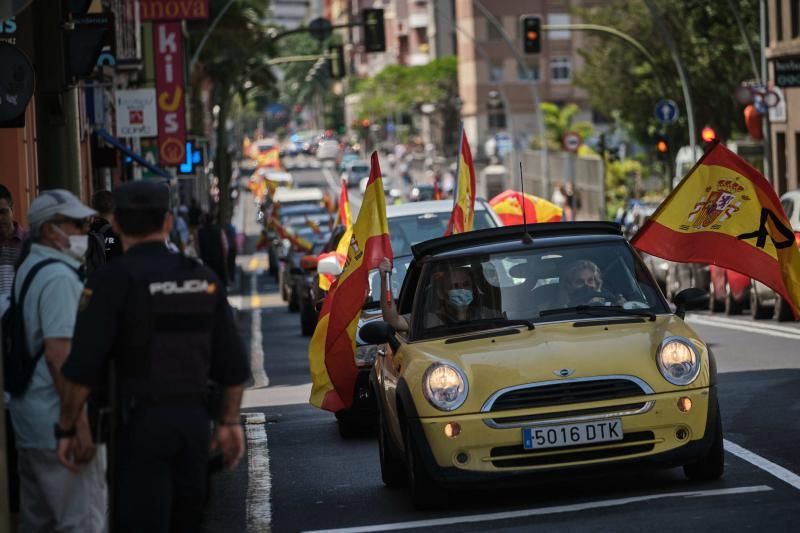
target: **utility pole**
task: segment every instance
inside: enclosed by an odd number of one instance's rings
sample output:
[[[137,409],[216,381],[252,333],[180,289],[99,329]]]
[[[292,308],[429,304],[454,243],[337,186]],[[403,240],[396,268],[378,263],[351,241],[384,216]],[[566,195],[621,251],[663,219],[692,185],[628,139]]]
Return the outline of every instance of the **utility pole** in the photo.
[[[769,44],[768,23],[768,8],[766,0],[760,0],[760,33],[761,63],[761,82],[766,88],[768,77],[768,65],[766,55],[766,49]],[[763,143],[764,155],[763,159],[764,175],[771,184],[776,187],[777,176],[773,177],[771,172],[772,168],[771,128],[768,112],[763,115],[764,138]],[[777,24],[783,23],[778,19]]]

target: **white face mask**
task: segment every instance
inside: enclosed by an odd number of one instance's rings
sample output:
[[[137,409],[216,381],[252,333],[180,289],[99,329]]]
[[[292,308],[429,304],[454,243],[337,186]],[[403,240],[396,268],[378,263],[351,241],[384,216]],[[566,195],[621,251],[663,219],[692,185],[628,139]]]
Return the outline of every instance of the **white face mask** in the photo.
[[[62,252],[77,260],[82,261],[85,259],[85,255],[88,249],[89,242],[88,239],[88,235],[73,235],[67,236],[57,225],[53,225],[61,234],[69,239],[69,245],[67,249],[61,249]]]
[[[448,298],[451,304],[458,308],[465,308],[471,304],[473,299],[473,294],[471,290],[467,289],[453,289],[448,291]]]

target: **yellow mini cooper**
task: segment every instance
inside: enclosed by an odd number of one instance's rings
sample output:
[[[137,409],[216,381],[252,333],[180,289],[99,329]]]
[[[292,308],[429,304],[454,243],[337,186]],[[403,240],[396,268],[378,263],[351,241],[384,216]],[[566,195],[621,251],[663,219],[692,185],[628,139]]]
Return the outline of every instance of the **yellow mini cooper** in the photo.
[[[672,467],[681,465],[690,480],[718,479],[724,470],[722,425],[717,397],[715,361],[708,347],[683,320],[685,309],[704,304],[705,291],[689,288],[675,296],[676,310],[670,309],[651,274],[615,224],[600,222],[570,222],[496,228],[427,241],[413,246],[414,255],[392,316],[363,326],[360,335],[367,342],[382,345],[370,379],[378,403],[380,464],[383,480],[389,486],[408,484],[415,505],[431,505],[445,492],[439,488],[508,480],[544,471],[640,462]]]

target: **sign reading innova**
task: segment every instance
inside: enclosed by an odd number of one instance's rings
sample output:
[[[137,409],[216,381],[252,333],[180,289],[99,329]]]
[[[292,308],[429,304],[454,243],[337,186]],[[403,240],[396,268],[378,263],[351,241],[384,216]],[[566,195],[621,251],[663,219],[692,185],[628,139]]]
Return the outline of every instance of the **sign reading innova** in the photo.
[[[141,20],[154,21],[183,20],[188,20],[207,19],[209,16],[209,11],[208,0],[139,0],[140,8]]]

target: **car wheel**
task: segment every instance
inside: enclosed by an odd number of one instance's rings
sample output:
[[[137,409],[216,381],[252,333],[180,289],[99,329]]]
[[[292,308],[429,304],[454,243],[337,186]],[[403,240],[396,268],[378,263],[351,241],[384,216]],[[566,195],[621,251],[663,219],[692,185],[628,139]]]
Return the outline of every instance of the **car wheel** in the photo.
[[[295,288],[288,293],[288,308],[290,312],[294,313],[300,311],[300,305],[298,292]]]
[[[725,313],[728,315],[739,315],[742,311],[742,303],[735,300],[728,282],[726,282],[725,287]]]
[[[721,477],[724,471],[724,458],[723,435],[721,420],[721,414],[717,403],[717,418],[714,430],[715,432],[711,446],[705,456],[695,462],[687,464],[683,466],[684,472],[687,478],[692,481],[696,481],[700,482],[717,480]]]
[[[431,509],[439,507],[443,504],[443,494],[438,485],[431,477],[421,459],[409,427],[409,422],[407,421],[405,429],[405,437],[404,441],[406,468],[408,487],[409,492],[413,505],[418,509]]]
[[[709,285],[709,312],[713,313],[722,311],[723,306],[721,302],[716,299],[716,293],[715,286],[712,279]]]
[[[313,335],[318,319],[317,314],[310,300],[311,299],[303,299],[301,304],[300,311],[301,332],[303,336],[309,336]]]
[[[408,479],[403,461],[397,458],[393,452],[393,447],[389,441],[385,426],[385,421],[379,409],[378,418],[378,429],[379,455],[382,479],[385,485],[389,487],[399,487],[404,485]]]
[[[762,305],[758,292],[755,286],[752,286],[750,293],[750,311],[753,319],[764,319],[770,317],[770,309],[768,306]]]
[[[777,296],[774,313],[774,319],[780,322],[791,321],[795,320],[790,306],[786,300],[782,296]]]
[[[335,413],[339,433],[341,438],[346,439],[352,439],[362,435],[362,427],[356,417],[354,417],[349,409],[343,409]]]

